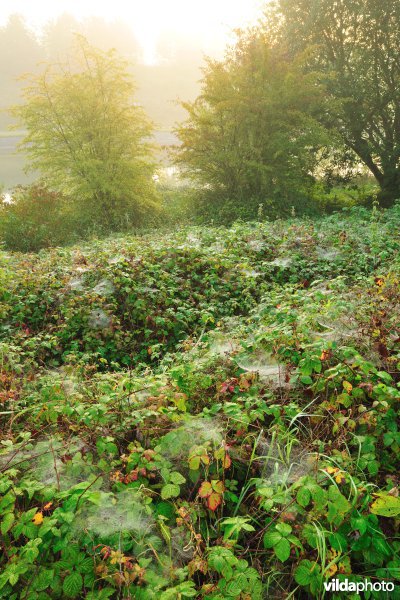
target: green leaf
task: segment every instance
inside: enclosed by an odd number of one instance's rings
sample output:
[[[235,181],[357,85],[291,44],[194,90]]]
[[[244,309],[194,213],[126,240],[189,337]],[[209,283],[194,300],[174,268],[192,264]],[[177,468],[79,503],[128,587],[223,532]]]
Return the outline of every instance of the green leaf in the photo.
[[[233,575],[233,571],[232,567],[228,562],[224,562],[224,565],[221,571],[221,573],[226,580],[228,581],[232,579]]]
[[[312,575],[310,574],[311,568],[312,563],[307,560],[303,560],[299,565],[296,570],[294,575],[296,583],[302,586],[307,586],[312,579]]]
[[[287,537],[292,531],[292,527],[289,524],[285,523],[279,523],[276,525],[276,529],[283,537]]]
[[[264,547],[267,548],[275,547],[279,542],[282,538],[282,536],[279,532],[275,531],[267,531],[264,535],[263,539]]]
[[[178,472],[171,472],[170,475],[170,481],[175,484],[182,484],[186,482],[186,479]]]
[[[236,579],[235,579],[227,584],[225,591],[226,595],[233,598],[237,598],[240,596],[242,589]]]
[[[22,548],[21,554],[29,563],[33,563],[35,560],[39,555],[39,550],[38,546],[42,543],[42,539],[41,538],[37,538],[33,540],[31,540]]]
[[[307,376],[311,375],[313,372],[314,365],[313,364],[313,359],[308,357],[302,360],[300,364],[300,371],[302,375]]]
[[[305,540],[306,538],[307,543],[311,548],[316,549],[318,544],[317,535],[315,528],[310,524],[306,524],[303,529],[303,533]]]
[[[274,551],[278,559],[282,562],[284,562],[289,558],[290,554],[290,544],[288,540],[284,538],[282,538],[274,547]]]
[[[383,494],[379,494],[379,496],[372,504],[370,508],[371,513],[381,516],[388,517],[396,517],[400,515],[400,498],[394,496]]]
[[[373,476],[378,474],[380,465],[378,461],[376,460],[369,460],[367,464],[367,468],[369,473]]]
[[[310,585],[314,578],[319,578],[320,568],[318,564],[309,560],[303,560],[299,565],[295,571],[294,576],[295,580],[299,585],[304,586]]]
[[[210,555],[209,564],[213,569],[219,573],[221,573],[223,568],[224,568],[225,562],[224,558],[216,553],[213,553],[213,555]]]
[[[351,525],[353,529],[354,530],[358,530],[361,535],[365,534],[367,530],[368,523],[366,519],[363,517],[357,517],[351,519]]]
[[[178,485],[171,483],[163,486],[161,490],[161,495],[162,499],[166,499],[178,497],[180,493],[180,489],[179,485]]]
[[[87,573],[91,573],[94,569],[93,559],[89,556],[88,556],[81,561],[77,567],[80,573],[87,574]]]
[[[392,376],[388,373],[384,371],[378,371],[376,374],[377,376],[388,384],[390,384],[393,380]]]
[[[6,514],[5,514],[1,522],[0,528],[1,532],[3,535],[7,533],[11,528],[15,520],[14,514],[12,513],[8,513]]]
[[[212,480],[211,483],[213,491],[217,493],[218,494],[223,494],[225,489],[223,482],[219,480]]]
[[[305,507],[309,504],[311,498],[311,494],[308,488],[304,487],[301,487],[298,491],[296,497],[297,502],[300,506]]]
[[[62,551],[62,559],[66,561],[68,561],[72,568],[78,561],[80,552],[79,553],[79,548],[75,543],[74,545],[68,544]]]
[[[32,585],[33,589],[38,592],[43,591],[49,587],[53,581],[54,577],[54,570],[46,569],[40,569],[40,570]]]
[[[338,551],[339,552],[344,553],[347,549],[348,545],[346,537],[345,537],[339,533],[334,533],[329,535],[328,539],[330,544],[333,549]]]
[[[267,498],[271,498],[273,496],[274,492],[273,488],[269,487],[262,486],[258,488],[257,489],[257,493],[262,496]]]
[[[341,404],[346,408],[348,408],[350,407],[352,403],[352,399],[348,393],[343,392],[337,396],[337,402]]]
[[[349,501],[343,496],[336,486],[332,485],[329,489],[328,494],[329,500],[328,505],[328,509],[327,518],[329,523],[333,523],[338,526],[343,520],[345,514],[351,510],[351,505]]]
[[[314,503],[317,510],[322,510],[326,503],[326,494],[325,490],[315,483],[314,485],[310,485],[308,488],[311,493],[312,499]]]
[[[200,456],[195,455],[190,457],[188,462],[190,470],[198,470],[200,465]]]
[[[86,600],[107,600],[115,593],[115,589],[110,587],[106,588],[101,589],[103,590],[97,590],[93,592],[89,592],[86,596]]]
[[[63,584],[63,591],[66,596],[70,598],[74,598],[77,597],[83,586],[83,582],[81,574],[75,571],[65,577]]]
[[[383,437],[383,439],[385,447],[387,447],[391,445],[394,441],[395,439],[392,433],[390,432],[386,432]]]

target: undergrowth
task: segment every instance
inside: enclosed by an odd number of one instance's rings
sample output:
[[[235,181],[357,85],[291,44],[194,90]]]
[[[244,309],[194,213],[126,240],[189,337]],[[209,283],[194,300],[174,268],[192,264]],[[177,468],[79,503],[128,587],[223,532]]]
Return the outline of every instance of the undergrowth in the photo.
[[[397,584],[400,577],[398,419],[400,368],[399,206],[383,213],[356,208],[315,222],[297,220],[235,225],[231,228],[188,228],[162,237],[116,238],[68,249],[58,249],[33,255],[1,254],[0,305],[1,322],[0,365],[1,393],[0,508],[0,598],[39,600],[51,598],[235,599],[324,597],[323,583],[332,578],[391,582],[396,586],[391,598],[399,597]],[[365,598],[381,598],[380,593],[371,591]]]

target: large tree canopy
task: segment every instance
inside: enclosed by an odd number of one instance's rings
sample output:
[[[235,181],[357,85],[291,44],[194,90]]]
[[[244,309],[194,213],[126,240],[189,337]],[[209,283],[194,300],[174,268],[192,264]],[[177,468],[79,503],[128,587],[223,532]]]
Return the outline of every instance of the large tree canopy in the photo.
[[[396,0],[278,0],[278,14],[281,19],[281,38],[295,56],[300,52],[312,48],[313,52],[309,53],[308,68],[318,74],[318,80],[324,85],[328,95],[327,109],[320,115],[323,124],[341,135],[346,145],[354,151],[375,177],[381,188],[380,200],[383,206],[390,206],[400,195],[400,3]],[[268,18],[264,28],[269,28]]]
[[[152,126],[140,107],[134,101],[134,87],[125,62],[117,57],[114,51],[104,52],[91,48],[84,38],[78,37],[75,53],[68,63],[48,65],[42,75],[32,77],[24,92],[24,104],[16,107],[14,111],[27,133],[23,143],[23,148],[30,158],[30,167],[40,172],[50,187],[60,191],[72,198],[93,223],[97,223],[106,229],[120,227],[127,219],[134,224],[140,221],[147,210],[155,207],[155,194],[152,179],[153,168],[148,141]]]
[[[202,92],[195,102],[184,104],[190,117],[177,130],[182,143],[176,159],[188,169],[189,176],[203,185],[203,192],[220,204],[231,202],[242,209],[236,216],[256,216],[259,203],[266,204],[269,214],[288,211],[304,197],[313,181],[312,175],[316,159],[314,145],[323,143],[324,131],[318,127],[309,110],[317,102],[320,91],[312,73],[305,77],[297,61],[289,61],[285,52],[279,47],[272,47],[268,34],[257,29],[241,34],[235,47],[230,50],[223,61],[208,61],[204,71]]]

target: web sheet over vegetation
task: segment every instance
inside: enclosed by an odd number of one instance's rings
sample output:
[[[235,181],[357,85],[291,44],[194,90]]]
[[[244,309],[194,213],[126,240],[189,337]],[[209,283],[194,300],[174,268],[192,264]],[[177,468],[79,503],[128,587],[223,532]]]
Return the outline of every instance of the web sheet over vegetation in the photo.
[[[400,580],[398,525],[400,506],[398,484],[400,436],[397,421],[400,377],[399,206],[383,212],[354,209],[315,221],[297,220],[234,225],[230,228],[187,228],[166,236],[117,237],[71,248],[43,251],[36,255],[1,254],[0,305],[0,366],[1,388],[0,513],[1,519],[0,598],[43,600],[50,598],[237,599],[323,597],[323,583],[331,578]]]

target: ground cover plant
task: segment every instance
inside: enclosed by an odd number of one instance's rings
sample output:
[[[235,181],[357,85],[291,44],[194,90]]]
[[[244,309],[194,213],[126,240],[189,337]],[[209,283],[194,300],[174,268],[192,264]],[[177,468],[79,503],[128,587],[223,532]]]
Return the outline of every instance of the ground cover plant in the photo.
[[[335,579],[390,581],[396,586],[390,597],[400,597],[399,478],[400,289],[399,285],[400,205],[384,211],[355,208],[313,221],[297,219],[235,224],[229,228],[186,227],[174,233],[110,238],[69,248],[58,248],[33,254],[0,253],[0,434],[0,598],[39,600],[51,598],[223,599],[292,598],[323,598],[323,583]],[[366,598],[382,598],[378,592],[366,592]]]

